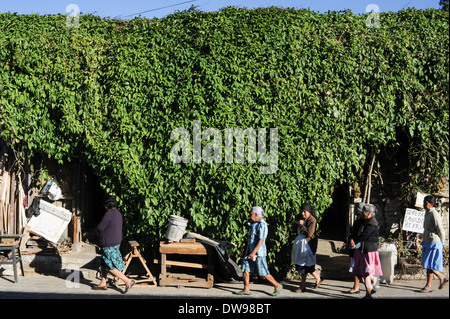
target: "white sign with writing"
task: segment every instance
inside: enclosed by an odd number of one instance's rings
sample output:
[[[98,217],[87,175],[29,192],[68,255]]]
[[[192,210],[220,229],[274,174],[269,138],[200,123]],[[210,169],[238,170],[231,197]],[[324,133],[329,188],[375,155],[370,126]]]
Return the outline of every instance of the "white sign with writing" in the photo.
[[[408,208],[407,207],[405,214],[402,229],[405,231],[409,231],[419,233],[423,233],[424,229],[423,226],[424,221],[425,211],[420,211]]]

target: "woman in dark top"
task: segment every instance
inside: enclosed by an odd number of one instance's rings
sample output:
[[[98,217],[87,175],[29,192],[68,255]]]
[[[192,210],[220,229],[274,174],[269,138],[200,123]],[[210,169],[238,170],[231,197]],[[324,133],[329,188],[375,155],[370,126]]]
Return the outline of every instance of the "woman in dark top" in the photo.
[[[356,218],[353,226],[352,226],[348,240],[349,252],[349,256],[351,257],[351,261],[350,272],[353,273],[354,261],[354,253],[356,249],[354,245],[351,245],[351,241],[358,236],[358,233],[362,225],[365,221],[362,210],[366,203],[356,203],[354,213]],[[360,280],[358,276],[354,275],[354,284],[352,288],[347,293],[352,294],[360,293],[359,284],[360,284]]]
[[[127,293],[135,283],[134,281],[125,276],[122,272],[125,268],[120,250],[120,246],[122,239],[122,215],[117,209],[117,203],[114,196],[107,196],[104,201],[105,207],[107,210],[101,221],[96,229],[99,234],[100,245],[102,249],[101,280],[98,286],[93,287],[94,290],[107,290],[107,276],[108,272],[122,280],[126,285],[124,293]]]
[[[350,240],[350,244],[351,248],[355,249],[354,256],[354,262],[353,273],[358,277],[360,281],[363,279],[366,286],[366,294],[365,298],[371,298],[371,295],[376,292],[372,285],[372,279],[376,276],[383,276],[378,250],[379,242],[378,235],[378,223],[375,217],[375,205],[368,204],[363,207],[363,220],[355,237]]]

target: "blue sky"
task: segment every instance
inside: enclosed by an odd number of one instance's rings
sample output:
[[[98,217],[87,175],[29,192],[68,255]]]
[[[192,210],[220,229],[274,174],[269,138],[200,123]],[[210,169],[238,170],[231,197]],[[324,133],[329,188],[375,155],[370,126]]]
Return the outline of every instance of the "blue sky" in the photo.
[[[76,4],[82,13],[88,13],[103,17],[130,19],[136,16],[135,14],[140,13],[142,17],[151,18],[157,17],[161,18],[176,11],[189,9],[193,4],[199,11],[217,11],[224,7],[231,6],[253,8],[273,6],[284,8],[293,8],[297,9],[304,8],[319,12],[336,11],[348,9],[357,14],[366,13],[366,7],[370,4],[376,4],[381,12],[386,12],[390,11],[394,12],[411,7],[419,9],[434,8],[439,8],[439,0],[343,0],[339,1],[323,0],[242,0],[238,1],[230,0],[166,0],[164,1],[140,0],[32,0],[0,0],[0,12],[16,12],[20,14],[24,14],[37,13],[42,15],[59,13],[66,14],[66,7],[70,4]]]

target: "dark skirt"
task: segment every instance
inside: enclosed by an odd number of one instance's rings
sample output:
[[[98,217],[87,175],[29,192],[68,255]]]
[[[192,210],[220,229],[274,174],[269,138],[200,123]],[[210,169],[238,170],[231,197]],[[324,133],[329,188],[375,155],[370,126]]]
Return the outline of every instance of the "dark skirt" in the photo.
[[[315,265],[307,266],[295,265],[295,269],[301,274],[310,274],[314,273],[315,269]]]

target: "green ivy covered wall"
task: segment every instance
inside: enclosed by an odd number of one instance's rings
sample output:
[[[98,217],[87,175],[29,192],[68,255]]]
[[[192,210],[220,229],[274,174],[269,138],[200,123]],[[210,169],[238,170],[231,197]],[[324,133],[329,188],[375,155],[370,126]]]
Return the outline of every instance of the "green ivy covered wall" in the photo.
[[[305,10],[271,8],[254,10],[226,8],[220,11],[208,13],[191,10],[152,20],[138,18],[128,21],[105,19],[89,15],[80,16],[79,28],[69,28],[63,15],[30,15],[0,14],[0,137],[19,153],[43,154],[64,164],[74,155],[82,156],[97,174],[105,191],[118,195],[128,235],[145,237],[149,246],[164,237],[170,214],[177,214],[189,219],[188,230],[238,244],[238,252],[246,242],[248,213],[251,206],[259,205],[267,212],[269,264],[281,272],[289,267],[293,233],[289,231],[302,203],[309,200],[320,216],[330,205],[334,186],[344,182],[355,183],[373,153],[399,144],[399,133],[408,145],[408,187],[435,192],[443,176],[448,175],[449,13],[442,10],[406,10],[395,13],[381,13],[379,28],[367,28],[365,16],[346,11],[321,14]],[[266,130],[267,155],[277,147],[276,170],[268,174],[261,174],[262,156],[250,161],[246,147],[242,161],[225,161],[226,129]],[[188,161],[173,162],[170,152],[182,137],[170,138],[176,128],[189,135]],[[212,148],[221,162],[195,161],[195,123],[201,123],[200,149],[207,154]],[[278,139],[270,140],[270,129],[276,129]],[[247,146],[252,139],[246,136],[244,141]]]

